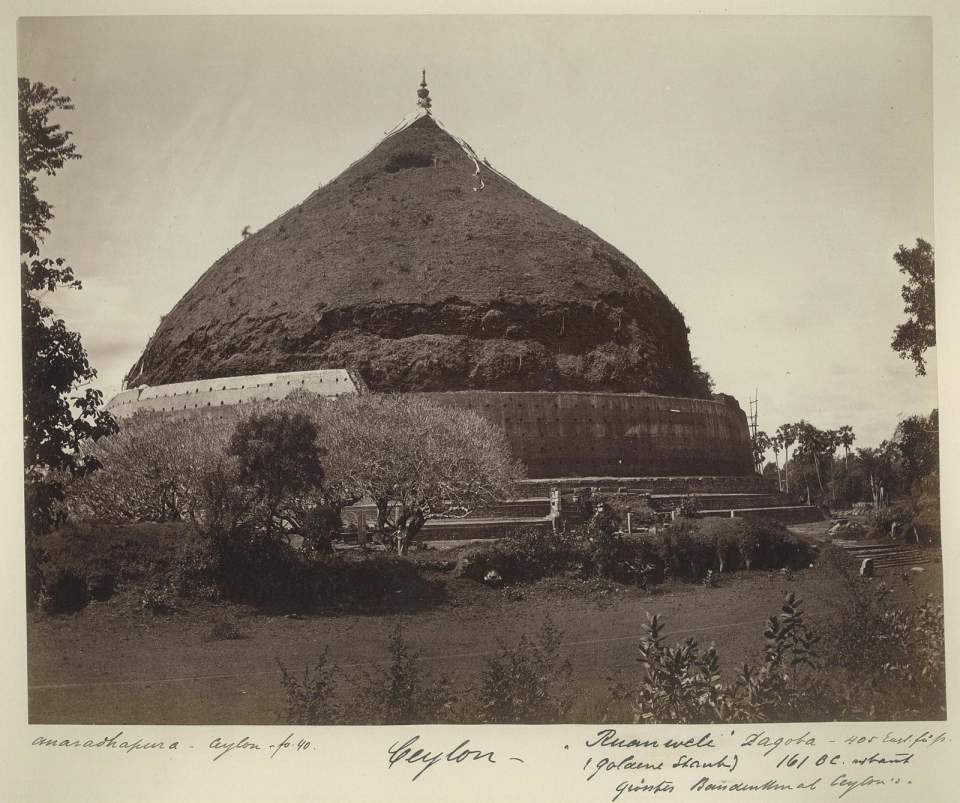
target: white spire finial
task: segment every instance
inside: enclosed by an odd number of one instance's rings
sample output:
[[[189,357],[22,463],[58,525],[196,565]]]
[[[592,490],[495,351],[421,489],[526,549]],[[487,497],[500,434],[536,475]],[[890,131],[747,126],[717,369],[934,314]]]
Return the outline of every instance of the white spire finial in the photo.
[[[425,74],[425,68],[422,71],[422,79],[419,90],[417,92],[418,98],[417,105],[425,110],[429,113],[432,105],[427,86]]]

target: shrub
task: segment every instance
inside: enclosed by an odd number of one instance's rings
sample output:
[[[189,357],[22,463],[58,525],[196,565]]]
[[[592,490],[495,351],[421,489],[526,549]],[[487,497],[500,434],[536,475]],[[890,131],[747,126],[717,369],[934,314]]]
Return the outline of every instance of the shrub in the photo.
[[[238,534],[220,538],[216,544],[214,564],[217,586],[224,597],[232,601],[250,604],[269,611],[298,611],[311,609],[316,603],[315,584],[311,563],[302,559],[288,543],[260,535],[245,536]]]
[[[780,614],[769,619],[764,631],[765,645],[763,662],[756,668],[746,662],[738,673],[734,690],[737,719],[749,721],[821,719],[820,713],[830,706],[819,672],[817,646],[821,637],[814,634],[806,624],[801,601],[792,593],[787,593]]]
[[[575,548],[584,571],[597,577],[629,583],[636,583],[645,588],[648,581],[662,578],[662,567],[655,552],[647,541],[641,537],[627,536],[604,525],[595,518],[574,531],[573,536]]]
[[[209,642],[229,640],[238,640],[246,638],[246,637],[239,624],[233,616],[226,612],[222,612],[203,638],[204,642]]]
[[[719,567],[719,559],[713,539],[703,534],[697,523],[687,520],[681,520],[660,529],[654,543],[658,559],[663,568],[664,577],[673,579],[688,578],[697,579],[705,575],[707,570]]]
[[[399,623],[390,636],[390,667],[377,667],[375,671],[362,673],[358,682],[356,695],[351,708],[350,719],[358,723],[388,725],[437,723],[450,720],[453,702],[449,689],[450,683],[446,677],[431,679],[423,672],[419,653],[412,651],[404,639]]]
[[[634,685],[628,686],[622,681],[611,689],[611,704],[626,709],[635,722],[651,723],[681,723],[726,720],[730,717],[732,705],[731,690],[722,682],[717,651],[712,645],[702,652],[695,640],[690,638],[672,647],[667,646],[663,635],[664,623],[658,615],[649,616],[644,635],[638,646],[638,661],[642,668]]]
[[[700,498],[695,495],[683,495],[675,508],[676,516],[680,518],[698,518],[702,509],[702,504]]]
[[[56,614],[76,612],[85,606],[90,600],[90,595],[85,578],[77,570],[70,568],[61,568],[56,570],[45,584],[41,596],[41,604],[44,612]]]
[[[910,505],[906,502],[896,502],[877,509],[870,506],[867,511],[867,519],[865,523],[855,522],[849,522],[845,529],[849,529],[855,526],[862,530],[865,537],[889,537],[893,532],[903,535],[911,520],[912,516]]]
[[[176,590],[170,583],[162,580],[153,582],[145,588],[141,597],[141,608],[154,614],[168,614],[176,610]]]
[[[803,541],[794,537],[784,525],[777,521],[759,517],[744,520],[747,530],[746,543],[752,544],[752,553],[749,564],[751,568],[762,569],[798,569],[808,567],[813,556],[812,548]]]
[[[463,563],[462,574],[479,581],[490,571],[496,571],[507,582],[523,582],[574,570],[585,576],[594,576],[642,586],[668,578],[700,580],[711,571],[717,573],[742,569],[801,568],[810,564],[812,550],[779,523],[761,519],[682,519],[661,528],[656,533],[627,536],[616,529],[604,506],[599,513],[572,531],[557,534],[544,530],[521,531],[497,543],[474,550]]]
[[[602,497],[603,504],[613,515],[617,527],[624,532],[627,528],[627,514],[630,514],[632,529],[643,527],[655,524],[658,519],[656,511],[651,507],[649,494],[634,494],[626,495],[616,494]]]
[[[309,726],[335,724],[340,720],[341,713],[335,699],[337,668],[328,661],[328,650],[324,649],[314,665],[305,667],[301,679],[294,675],[277,659],[281,672],[281,683],[284,694],[284,706],[280,713],[284,722],[293,725]]]
[[[556,534],[548,530],[531,528],[512,533],[507,537],[489,546],[485,546],[473,551],[462,565],[462,574],[480,582],[491,571],[496,571],[507,582],[517,582],[530,581],[561,572],[571,567],[581,565],[581,557],[570,537],[565,534]]]
[[[942,718],[945,713],[945,682],[943,605],[928,597],[918,601],[914,595],[914,605],[908,608],[895,607],[890,601],[894,590],[882,582],[861,577],[841,550],[831,549],[826,552],[827,565],[839,576],[843,597],[826,632],[825,640],[832,662],[856,681],[850,688],[840,690],[842,715],[849,718],[928,719]],[[904,591],[914,594],[912,585],[907,581]]]
[[[912,503],[912,518],[911,523],[916,532],[917,538],[921,543],[934,544],[940,543],[940,508],[939,471],[934,471],[917,481],[914,486],[911,497]]]
[[[523,635],[515,649],[501,648],[501,654],[487,660],[474,702],[474,715],[480,722],[501,724],[520,723],[532,724],[562,721],[569,710],[572,700],[569,686],[572,670],[569,660],[560,661],[559,654],[561,635],[548,617],[534,642]]]
[[[779,615],[770,618],[764,631],[765,645],[764,658],[759,665],[744,664],[733,683],[724,682],[718,653],[714,645],[703,650],[692,637],[671,647],[666,644],[663,621],[656,615],[650,617],[638,648],[639,675],[631,685],[622,679],[611,689],[611,711],[616,718],[626,709],[635,721],[649,724],[814,719],[821,710],[823,690],[817,674],[816,651],[817,637],[807,628],[800,600],[788,593]]]
[[[181,540],[177,547],[173,564],[172,576],[178,595],[187,598],[216,600],[222,596],[220,578],[221,566],[219,557],[209,541],[198,536],[194,531]]]

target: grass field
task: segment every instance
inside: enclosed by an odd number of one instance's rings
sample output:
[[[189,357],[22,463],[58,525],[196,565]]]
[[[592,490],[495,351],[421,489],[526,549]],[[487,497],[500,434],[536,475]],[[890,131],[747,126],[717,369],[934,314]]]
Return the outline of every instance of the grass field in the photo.
[[[123,590],[105,602],[92,602],[78,613],[60,616],[30,614],[28,637],[30,721],[38,723],[213,724],[280,724],[282,697],[277,659],[295,672],[312,663],[325,646],[345,679],[388,659],[388,634],[396,622],[402,622],[406,641],[420,653],[431,672],[448,674],[461,694],[475,684],[487,656],[495,654],[501,644],[513,646],[523,633],[533,634],[548,615],[563,634],[562,654],[572,662],[577,693],[572,717],[578,721],[596,721],[614,673],[635,671],[635,647],[648,613],[659,613],[666,618],[668,636],[717,642],[725,669],[761,654],[763,620],[778,611],[785,592],[792,591],[802,598],[813,622],[828,621],[841,593],[839,579],[828,567],[821,565],[786,576],[776,572],[744,572],[724,577],[716,589],[688,583],[668,583],[648,591],[606,582],[553,578],[530,584],[493,589],[436,567],[423,572],[445,589],[434,604],[410,613],[345,613],[303,616],[269,616],[241,606],[190,601],[166,616],[142,611],[137,593]],[[917,592],[942,595],[940,566],[928,565],[923,573],[910,573]],[[235,623],[240,639],[211,639],[211,631],[226,618]],[[420,555],[441,559],[450,555],[431,551]],[[900,571],[887,578],[900,584]]]

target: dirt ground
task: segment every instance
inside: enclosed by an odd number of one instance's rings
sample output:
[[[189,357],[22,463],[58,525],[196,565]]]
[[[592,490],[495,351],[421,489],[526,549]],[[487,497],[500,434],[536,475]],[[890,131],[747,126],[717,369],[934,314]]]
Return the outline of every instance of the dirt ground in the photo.
[[[836,574],[821,565],[786,576],[776,572],[746,572],[724,577],[718,588],[683,583],[667,584],[648,591],[606,583],[555,578],[527,585],[494,589],[439,569],[427,571],[446,584],[447,598],[429,609],[405,614],[270,616],[237,606],[195,602],[166,616],[142,611],[135,596],[119,594],[106,602],[93,602],[78,613],[65,616],[33,615],[28,623],[29,713],[31,723],[124,724],[280,724],[282,697],[277,659],[295,672],[312,663],[325,647],[345,679],[388,659],[388,636],[395,622],[401,621],[407,642],[420,651],[429,670],[449,675],[462,692],[474,684],[487,656],[495,654],[501,644],[513,647],[523,633],[534,634],[548,615],[563,633],[562,654],[572,661],[577,694],[574,716],[580,721],[595,721],[615,671],[635,672],[635,649],[648,613],[660,613],[666,620],[668,637],[694,637],[702,643],[716,642],[727,669],[761,653],[763,621],[778,612],[784,593],[791,590],[803,599],[811,618],[827,617],[840,592]],[[933,564],[910,576],[917,592],[942,595],[940,566]],[[225,616],[236,622],[243,638],[210,641],[210,632]],[[886,579],[899,582],[902,572],[894,572]]]

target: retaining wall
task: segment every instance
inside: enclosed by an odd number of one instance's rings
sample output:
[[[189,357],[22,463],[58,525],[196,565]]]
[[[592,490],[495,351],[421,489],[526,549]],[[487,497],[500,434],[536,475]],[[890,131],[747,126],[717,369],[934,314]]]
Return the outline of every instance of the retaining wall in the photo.
[[[504,429],[514,455],[525,463],[530,478],[587,477],[630,477],[712,475],[716,476],[749,475],[754,471],[745,413],[735,404],[719,401],[637,394],[578,392],[522,392],[460,391],[418,394],[446,405],[472,410]]]
[[[161,412],[205,412],[208,408],[229,407],[250,402],[282,399],[295,390],[303,389],[321,396],[330,397],[361,392],[356,380],[347,369],[325,369],[275,374],[248,375],[141,387],[121,392],[111,399],[105,408],[118,419],[128,417],[138,410]]]

